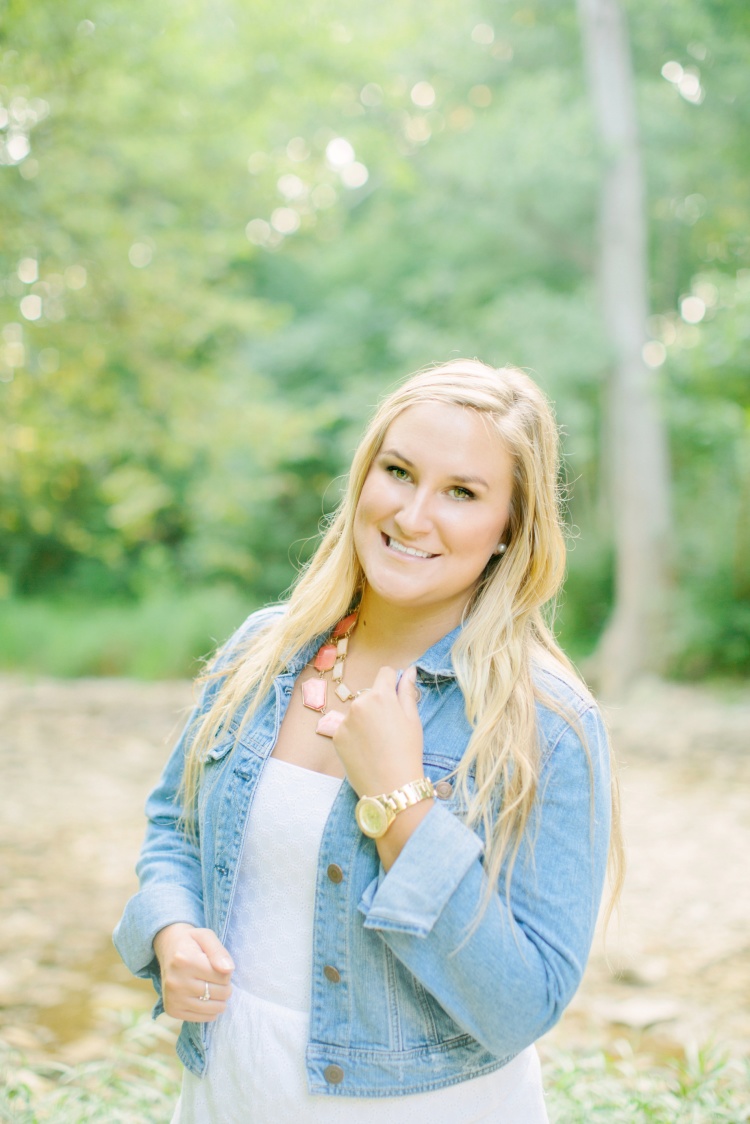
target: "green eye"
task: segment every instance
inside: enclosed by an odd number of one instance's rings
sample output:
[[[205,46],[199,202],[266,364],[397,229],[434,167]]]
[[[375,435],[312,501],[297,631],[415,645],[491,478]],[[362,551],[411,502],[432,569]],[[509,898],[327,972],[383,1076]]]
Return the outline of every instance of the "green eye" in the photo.
[[[394,465],[391,465],[385,470],[399,480],[407,479],[409,475],[406,469],[402,467]]]
[[[454,497],[455,498],[461,500],[469,500],[475,498],[474,493],[464,487],[456,486],[449,490]]]

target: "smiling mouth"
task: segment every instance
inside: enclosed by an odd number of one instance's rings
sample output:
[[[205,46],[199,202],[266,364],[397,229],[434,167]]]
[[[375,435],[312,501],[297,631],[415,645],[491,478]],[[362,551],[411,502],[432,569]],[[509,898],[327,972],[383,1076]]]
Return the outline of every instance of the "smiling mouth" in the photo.
[[[382,536],[387,547],[395,552],[406,556],[424,559],[431,559],[437,557],[437,555],[404,545],[397,540],[383,533]]]

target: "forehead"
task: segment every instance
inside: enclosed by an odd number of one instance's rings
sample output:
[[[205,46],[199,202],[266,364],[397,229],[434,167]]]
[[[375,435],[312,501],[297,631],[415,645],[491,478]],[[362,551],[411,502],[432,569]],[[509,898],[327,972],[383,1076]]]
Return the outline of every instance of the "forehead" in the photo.
[[[444,471],[456,474],[498,475],[505,477],[512,468],[512,460],[505,443],[488,416],[471,408],[449,403],[432,402],[413,405],[401,412],[388,427],[381,446],[383,450],[397,451],[416,464],[439,464]]]

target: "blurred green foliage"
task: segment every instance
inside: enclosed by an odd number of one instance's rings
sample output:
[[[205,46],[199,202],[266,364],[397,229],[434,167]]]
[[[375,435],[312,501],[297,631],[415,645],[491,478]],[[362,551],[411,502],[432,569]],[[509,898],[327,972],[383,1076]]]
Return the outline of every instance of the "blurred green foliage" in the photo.
[[[208,0],[8,0],[0,27],[0,594],[6,596],[5,657],[35,664],[10,637],[72,634],[86,606],[103,627],[102,603],[252,606],[279,595],[307,554],[371,406],[396,379],[422,364],[465,354],[528,367],[554,399],[564,431],[574,545],[562,618],[563,635],[579,655],[594,643],[611,605],[611,511],[601,467],[601,407],[610,355],[601,331],[593,270],[600,161],[588,108],[574,4],[547,0],[381,5],[323,0],[307,5]],[[630,20],[648,187],[652,277],[649,357],[671,431],[680,623],[673,640],[675,672],[694,675],[750,669],[750,151],[746,142],[750,121],[750,15],[740,0],[630,0]],[[72,661],[70,668],[133,669],[102,654]]]

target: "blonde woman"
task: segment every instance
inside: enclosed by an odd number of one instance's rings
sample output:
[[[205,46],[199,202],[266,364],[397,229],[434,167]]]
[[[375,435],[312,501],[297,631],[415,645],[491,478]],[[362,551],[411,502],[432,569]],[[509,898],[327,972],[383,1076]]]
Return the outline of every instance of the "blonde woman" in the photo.
[[[536,385],[519,370],[460,360],[413,375],[382,403],[355,454],[344,499],[287,603],[254,613],[219,654],[205,681],[198,705],[147,804],[148,830],[139,865],[141,890],[129,903],[114,937],[132,972],[152,979],[167,1013],[184,1021],[177,1048],[186,1069],[174,1124],[336,1124],[340,1122],[542,1124],[547,1120],[535,1040],[557,1022],[580,982],[592,939],[612,836],[617,841],[607,740],[596,705],[560,650],[541,612],[559,590],[566,560],[558,506],[558,437],[550,406]]]

